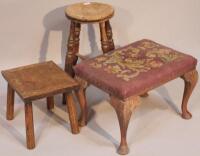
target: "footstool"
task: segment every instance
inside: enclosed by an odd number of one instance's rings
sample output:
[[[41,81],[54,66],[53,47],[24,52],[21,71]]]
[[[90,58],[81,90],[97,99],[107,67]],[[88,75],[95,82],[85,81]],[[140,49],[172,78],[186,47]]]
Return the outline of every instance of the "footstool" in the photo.
[[[12,120],[14,117],[14,92],[17,92],[25,104],[25,115],[27,146],[28,149],[32,149],[35,147],[34,128],[33,120],[32,105],[32,101],[42,98],[47,98],[47,108],[50,110],[54,108],[54,100],[53,95],[63,93],[66,95],[68,112],[69,112],[69,118],[70,120],[72,133],[75,134],[79,133],[79,129],[78,125],[76,109],[74,104],[72,92],[74,89],[77,93],[80,85],[53,62],[49,60],[49,62],[40,63],[17,68],[3,71],[2,72],[3,77],[7,80],[8,84],[7,101],[7,115],[6,113],[7,120]]]
[[[197,82],[198,76],[196,69],[197,60],[191,56],[184,54],[172,49],[165,46],[159,44],[150,40],[145,39],[133,43],[105,54],[99,56],[95,58],[84,61],[74,67],[75,72],[76,76],[83,81],[86,81],[90,84],[92,84],[106,92],[110,95],[111,100],[111,104],[114,108],[117,114],[119,122],[121,133],[121,142],[117,152],[120,154],[127,154],[129,150],[126,139],[127,130],[130,118],[133,110],[138,105],[140,100],[139,96],[169,81],[179,77],[183,79],[185,83],[185,87],[182,104],[182,117],[185,119],[189,119],[193,116],[190,113],[187,108],[187,104],[190,96]],[[87,111],[86,102],[83,102],[84,106],[81,106],[82,110],[82,123],[86,124],[87,120]]]

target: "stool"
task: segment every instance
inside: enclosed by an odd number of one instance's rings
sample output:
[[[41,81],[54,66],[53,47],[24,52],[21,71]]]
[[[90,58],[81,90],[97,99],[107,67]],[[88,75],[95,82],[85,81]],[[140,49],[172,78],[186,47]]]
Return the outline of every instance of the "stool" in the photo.
[[[117,114],[119,122],[121,133],[121,142],[117,152],[120,154],[127,154],[129,150],[126,139],[127,130],[130,118],[133,110],[139,103],[139,96],[145,93],[150,90],[155,88],[167,82],[176,78],[180,77],[185,81],[185,86],[183,98],[182,103],[182,117],[185,119],[189,119],[193,116],[190,113],[187,108],[187,104],[190,96],[197,82],[198,76],[196,69],[197,60],[191,56],[181,53],[152,41],[144,39],[128,45],[126,46],[92,59],[87,60],[75,66],[75,73],[79,78],[88,82],[103,90],[109,94],[111,99],[111,104],[114,108]],[[81,119],[87,119],[87,110],[86,103],[81,103],[85,105],[81,107],[83,112],[85,112],[81,114],[86,116]],[[86,124],[87,121],[81,121]]]
[[[65,65],[65,71],[73,77],[74,76],[74,72],[72,67],[77,63],[78,58],[76,54],[78,53],[79,49],[79,39],[81,27],[81,23],[94,23],[98,22],[100,27],[101,40],[101,44],[103,52],[105,53],[114,49],[114,45],[112,37],[112,31],[109,20],[114,14],[114,10],[113,7],[107,4],[100,3],[94,2],[87,2],[83,3],[78,3],[70,5],[66,8],[65,13],[66,17],[70,20],[71,20],[70,31],[68,41],[68,52],[66,56]]]
[[[3,77],[7,80],[8,84],[7,99],[7,115],[6,113],[7,120],[12,120],[14,117],[14,92],[17,92],[24,102],[25,104],[25,114],[26,132],[27,148],[32,150],[35,146],[34,129],[33,119],[32,106],[32,101],[42,98],[47,97],[47,108],[50,110],[54,108],[54,100],[53,95],[62,93],[66,96],[67,102],[67,106],[69,114],[69,118],[70,120],[72,133],[75,134],[79,133],[79,129],[78,125],[76,109],[74,104],[72,92],[74,90],[81,95],[79,91],[79,87],[78,83],[69,76],[60,68],[56,64],[51,61],[47,62],[31,65],[3,71],[2,72]]]

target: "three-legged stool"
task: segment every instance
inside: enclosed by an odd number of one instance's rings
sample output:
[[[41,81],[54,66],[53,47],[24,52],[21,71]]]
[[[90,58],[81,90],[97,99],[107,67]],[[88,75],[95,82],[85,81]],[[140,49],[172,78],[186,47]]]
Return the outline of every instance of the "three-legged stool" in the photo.
[[[70,31],[68,41],[68,52],[66,56],[65,67],[65,71],[73,77],[74,75],[73,67],[77,62],[78,58],[76,54],[78,53],[79,49],[79,39],[81,27],[82,22],[83,23],[99,23],[101,38],[101,44],[103,52],[105,53],[114,49],[114,45],[112,37],[112,31],[109,20],[114,14],[114,10],[113,7],[107,4],[92,2],[87,2],[83,3],[78,3],[71,5],[66,8],[65,13],[66,17],[71,20]]]

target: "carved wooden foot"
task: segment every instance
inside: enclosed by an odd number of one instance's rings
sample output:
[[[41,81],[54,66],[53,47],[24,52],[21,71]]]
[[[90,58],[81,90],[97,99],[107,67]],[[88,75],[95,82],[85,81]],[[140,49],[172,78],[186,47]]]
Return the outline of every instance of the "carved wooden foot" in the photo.
[[[79,129],[77,117],[77,114],[74,101],[72,93],[67,93],[69,94],[66,94],[67,103],[67,107],[68,109],[70,122],[71,128],[71,130],[73,134],[77,134],[79,133]]]
[[[196,84],[198,79],[198,72],[196,70],[192,70],[194,71],[191,71],[187,73],[180,77],[184,80],[185,84],[184,92],[183,96],[182,105],[182,117],[185,119],[190,119],[192,116],[190,112],[188,111],[187,107],[188,101]]]
[[[14,117],[14,91],[8,83],[7,94],[7,111],[6,116],[7,120],[12,120]]]
[[[47,97],[47,108],[48,110],[52,110],[54,107],[54,97],[52,95],[51,97]]]
[[[33,116],[32,107],[32,103],[30,102],[31,103],[26,103],[25,106],[25,118],[26,128],[26,132],[27,148],[29,149],[33,149],[35,147],[35,143],[34,130]]]
[[[121,134],[121,140],[120,145],[118,149],[118,153],[122,155],[128,154],[129,152],[128,144],[127,143],[126,138],[128,126],[129,122],[132,112],[137,105],[139,104],[139,97],[134,97],[130,99],[125,101],[121,101],[121,100],[115,97],[111,96],[111,104],[114,108],[117,114],[119,122]]]

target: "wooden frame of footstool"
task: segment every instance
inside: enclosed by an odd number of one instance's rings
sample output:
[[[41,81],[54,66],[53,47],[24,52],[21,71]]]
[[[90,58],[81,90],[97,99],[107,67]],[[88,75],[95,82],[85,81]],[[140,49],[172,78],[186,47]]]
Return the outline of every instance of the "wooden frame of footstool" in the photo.
[[[119,98],[112,95],[110,95],[110,104],[112,105],[116,112],[118,118],[121,134],[121,138],[120,145],[118,148],[118,153],[122,155],[128,154],[129,150],[126,137],[130,118],[132,114],[133,111],[140,102],[140,98],[141,97],[137,96],[130,97],[126,99],[119,99]],[[189,98],[190,97],[198,79],[198,73],[195,68],[194,70],[193,70],[182,75],[181,76],[181,77],[184,81],[185,85],[181,108],[182,112],[182,118],[186,119],[190,119],[192,116],[187,107]],[[87,123],[87,111],[88,113],[87,106],[85,96],[80,97],[79,95],[80,99],[79,99],[81,106],[81,110],[82,112],[81,117],[79,123],[81,126],[85,126]],[[85,94],[85,90],[87,86],[86,84],[87,82],[78,78],[80,84],[82,84],[82,90]],[[142,97],[148,96],[147,91],[148,91],[154,88],[148,88],[142,93],[141,93],[137,95],[142,95]],[[162,84],[163,84],[169,81],[168,79],[166,82],[162,82]]]
[[[74,67],[75,74],[80,78],[79,82],[82,86],[82,88],[86,87],[84,80],[90,83],[109,94],[111,99],[110,103],[116,111],[119,122],[121,134],[121,142],[117,152],[123,155],[128,153],[129,150],[126,139],[126,135],[130,118],[133,110],[139,103],[139,98],[148,96],[148,91],[149,91],[179,77],[183,79],[185,83],[184,91],[181,109],[182,109],[182,117],[189,120],[192,116],[187,107],[188,101],[197,82],[198,78],[198,74],[196,70],[197,60],[193,57],[147,39],[143,39],[129,44],[123,47],[121,47],[106,54],[100,55],[94,58],[83,61]],[[83,99],[81,105],[82,113],[80,123],[86,126],[87,112],[86,100]],[[85,96],[81,97],[85,99]]]

